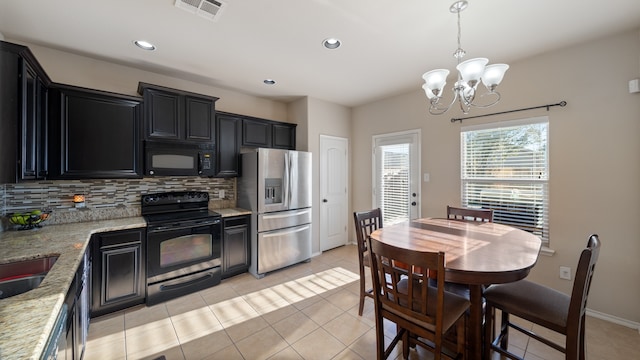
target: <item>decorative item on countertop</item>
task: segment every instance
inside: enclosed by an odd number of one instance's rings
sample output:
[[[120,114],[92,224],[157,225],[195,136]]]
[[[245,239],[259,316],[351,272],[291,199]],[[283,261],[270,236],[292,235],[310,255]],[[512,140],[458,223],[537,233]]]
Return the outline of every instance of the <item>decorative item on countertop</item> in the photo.
[[[51,213],[51,210],[34,210],[30,212],[20,213],[10,213],[6,215],[10,223],[20,226],[19,230],[26,230],[41,227],[41,223],[48,219]]]
[[[86,204],[85,203],[85,195],[81,194],[77,194],[73,195],[73,201],[75,205],[76,208],[84,208]]]

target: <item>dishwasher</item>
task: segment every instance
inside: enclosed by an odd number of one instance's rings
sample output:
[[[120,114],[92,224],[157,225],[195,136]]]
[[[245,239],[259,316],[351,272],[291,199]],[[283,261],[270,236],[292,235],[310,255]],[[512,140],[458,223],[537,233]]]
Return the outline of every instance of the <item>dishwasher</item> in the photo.
[[[58,359],[65,359],[67,355],[65,355],[67,346],[66,339],[67,308],[67,304],[63,304],[62,308],[57,318],[42,355],[41,359],[49,360]]]

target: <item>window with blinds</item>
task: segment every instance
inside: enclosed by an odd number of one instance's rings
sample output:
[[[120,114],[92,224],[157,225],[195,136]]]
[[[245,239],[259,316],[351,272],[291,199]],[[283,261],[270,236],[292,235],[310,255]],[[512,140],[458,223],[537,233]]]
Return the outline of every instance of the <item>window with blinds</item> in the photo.
[[[549,178],[548,153],[548,117],[537,118],[476,126],[463,127],[461,131],[461,167],[462,205],[468,207],[494,209],[494,222],[513,226],[532,233],[540,237],[546,246],[549,241],[548,208],[548,182]]]
[[[378,174],[381,203],[381,207],[383,215],[383,224],[390,225],[409,219],[410,163],[409,148],[410,144],[406,143],[380,146],[381,166]]]

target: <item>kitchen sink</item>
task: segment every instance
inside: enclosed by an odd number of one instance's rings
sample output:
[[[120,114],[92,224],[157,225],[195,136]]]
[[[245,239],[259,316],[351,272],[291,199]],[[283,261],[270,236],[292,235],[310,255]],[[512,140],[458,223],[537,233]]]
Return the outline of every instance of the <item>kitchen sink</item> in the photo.
[[[6,298],[24,293],[38,287],[58,258],[57,254],[40,258],[21,261],[12,262],[4,264],[0,264],[0,299]]]

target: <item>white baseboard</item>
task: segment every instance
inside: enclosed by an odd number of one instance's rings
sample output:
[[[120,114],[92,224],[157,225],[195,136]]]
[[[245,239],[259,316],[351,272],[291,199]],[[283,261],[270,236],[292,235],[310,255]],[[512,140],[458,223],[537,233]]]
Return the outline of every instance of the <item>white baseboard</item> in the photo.
[[[593,317],[607,321],[630,328],[635,329],[640,333],[640,323],[621,318],[593,310],[587,309],[586,314]]]

